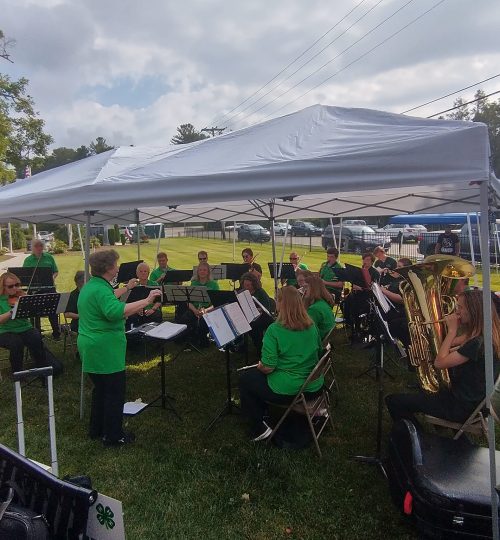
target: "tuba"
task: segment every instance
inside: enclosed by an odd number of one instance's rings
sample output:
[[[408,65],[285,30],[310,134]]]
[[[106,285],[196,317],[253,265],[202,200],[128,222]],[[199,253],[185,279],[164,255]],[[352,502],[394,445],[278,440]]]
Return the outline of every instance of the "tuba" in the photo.
[[[446,334],[446,324],[444,318],[455,309],[455,299],[453,295],[453,290],[458,280],[470,278],[475,272],[474,266],[469,262],[456,256],[432,255],[425,258],[423,262],[407,267],[399,268],[394,271],[404,278],[400,285],[400,289],[409,323],[409,328],[411,343],[408,351],[411,364],[415,366],[419,382],[423,390],[430,393],[437,393],[441,387],[450,387],[450,380],[448,369],[436,370],[433,364]]]

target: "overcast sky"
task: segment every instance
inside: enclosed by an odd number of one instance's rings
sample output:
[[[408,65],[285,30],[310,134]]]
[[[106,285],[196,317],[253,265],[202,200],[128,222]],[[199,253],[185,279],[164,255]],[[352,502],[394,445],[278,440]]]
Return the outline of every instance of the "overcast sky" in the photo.
[[[318,103],[350,107],[364,107],[399,112],[500,73],[500,0],[253,0],[249,1],[193,0],[0,0],[0,29],[17,42],[10,52],[15,64],[2,61],[0,70],[15,78],[23,76],[30,80],[30,92],[56,146],[76,147],[102,135],[113,145],[129,144],[168,143],[179,124],[191,122],[198,128],[214,125],[236,129]],[[411,113],[418,116],[427,116],[452,106],[456,95]],[[324,37],[273,82],[241,104],[326,33]],[[500,77],[480,86],[488,93],[500,89]],[[460,94],[471,100],[476,88]]]

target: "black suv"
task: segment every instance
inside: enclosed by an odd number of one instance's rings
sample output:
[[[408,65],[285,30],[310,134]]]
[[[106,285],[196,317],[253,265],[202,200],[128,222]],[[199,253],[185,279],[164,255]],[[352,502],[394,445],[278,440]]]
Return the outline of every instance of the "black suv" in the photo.
[[[260,225],[256,224],[241,224],[238,230],[238,240],[245,240],[257,242],[269,242],[271,237],[269,230],[266,229]]]
[[[351,225],[349,226],[342,226],[341,249],[350,252],[361,254],[367,251],[372,251],[376,246],[381,246],[387,251],[391,245],[391,240],[389,234],[379,233],[375,232],[371,227],[359,225]],[[322,245],[325,250],[334,245],[331,226],[327,226],[322,236]],[[339,239],[340,225],[334,225],[335,238]]]
[[[297,221],[292,224],[291,228],[291,232],[292,236],[320,236],[324,230],[318,227],[317,227],[311,223],[306,221]]]

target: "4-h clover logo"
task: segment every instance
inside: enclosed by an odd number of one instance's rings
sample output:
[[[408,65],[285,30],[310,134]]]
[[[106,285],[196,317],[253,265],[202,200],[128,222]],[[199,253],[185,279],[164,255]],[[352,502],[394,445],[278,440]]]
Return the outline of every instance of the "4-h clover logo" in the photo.
[[[108,529],[113,529],[115,526],[115,521],[111,518],[114,518],[114,514],[112,510],[108,506],[104,507],[100,502],[96,507],[97,515],[97,519],[102,526],[104,526]]]

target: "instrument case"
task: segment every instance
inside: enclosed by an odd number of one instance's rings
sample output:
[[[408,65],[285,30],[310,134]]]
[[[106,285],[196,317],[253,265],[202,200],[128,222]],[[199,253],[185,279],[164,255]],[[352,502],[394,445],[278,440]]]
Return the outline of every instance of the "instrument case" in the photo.
[[[492,538],[491,504],[488,448],[479,447],[473,444],[465,437],[455,440],[416,430],[413,424],[405,419],[394,424],[389,440],[387,472],[392,499],[399,509],[411,519],[418,530],[420,538],[435,539],[485,539]],[[497,478],[500,478],[500,452],[496,451]]]

